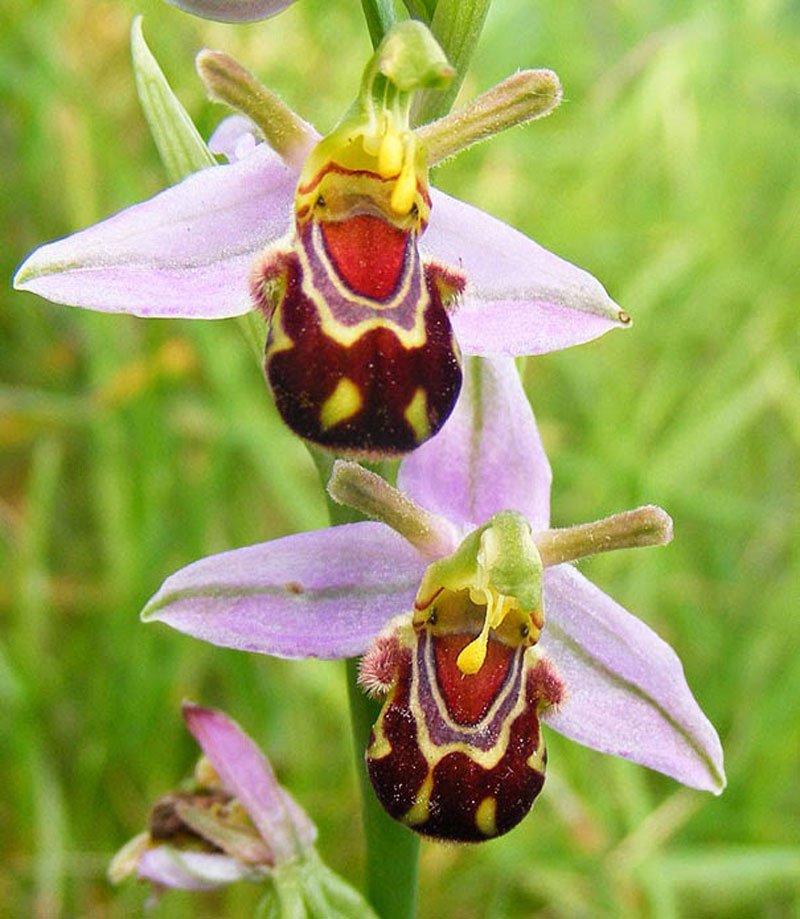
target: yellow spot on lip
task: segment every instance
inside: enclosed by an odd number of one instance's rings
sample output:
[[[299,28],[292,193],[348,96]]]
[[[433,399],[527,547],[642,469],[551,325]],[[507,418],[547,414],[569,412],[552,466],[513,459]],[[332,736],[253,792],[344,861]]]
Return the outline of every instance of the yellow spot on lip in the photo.
[[[430,799],[434,783],[432,774],[429,772],[418,793],[414,804],[405,815],[402,821],[411,826],[418,826],[427,822],[430,816]]]
[[[268,361],[278,354],[290,350],[295,347],[294,341],[287,335],[283,327],[281,310],[280,306],[273,315],[270,322],[270,332],[267,344],[267,349],[266,356]]]
[[[492,837],[497,835],[496,817],[496,811],[497,803],[495,798],[491,797],[486,797],[480,803],[475,813],[475,823],[479,831],[484,835],[488,837]]]
[[[413,430],[418,443],[422,442],[428,438],[430,434],[430,425],[427,412],[427,397],[424,388],[418,387],[404,412],[404,417]]]
[[[363,401],[359,387],[349,378],[344,377],[338,383],[334,391],[325,401],[320,410],[320,422],[323,430],[325,431],[351,418],[361,409]]]
[[[545,772],[545,761],[541,749],[536,749],[531,753],[526,762],[528,768],[543,775]]]
[[[392,753],[392,747],[390,742],[383,732],[382,724],[376,727],[372,741],[367,751],[367,756],[372,760],[380,760]]]

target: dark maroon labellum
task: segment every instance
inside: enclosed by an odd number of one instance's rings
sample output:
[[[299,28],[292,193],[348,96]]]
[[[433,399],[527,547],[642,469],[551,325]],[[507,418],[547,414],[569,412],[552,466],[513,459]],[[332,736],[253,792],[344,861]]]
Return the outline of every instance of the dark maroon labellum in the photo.
[[[551,665],[524,646],[513,648],[490,637],[485,663],[475,675],[464,675],[455,662],[474,634],[436,635],[425,627],[413,632],[413,642],[399,641],[393,663],[396,675],[370,739],[367,755],[368,771],[378,799],[389,814],[424,835],[460,842],[479,842],[508,832],[528,813],[544,782],[546,752],[538,718],[543,707],[560,702],[563,688]]]
[[[292,250],[265,252],[252,280],[254,297],[270,323],[266,352],[266,371],[281,417],[299,436],[338,453],[369,457],[400,455],[413,449],[436,433],[453,410],[462,382],[459,356],[446,307],[463,290],[464,278],[446,269],[420,261],[415,230],[401,230],[377,215],[360,213],[340,221],[309,220],[298,228]]]

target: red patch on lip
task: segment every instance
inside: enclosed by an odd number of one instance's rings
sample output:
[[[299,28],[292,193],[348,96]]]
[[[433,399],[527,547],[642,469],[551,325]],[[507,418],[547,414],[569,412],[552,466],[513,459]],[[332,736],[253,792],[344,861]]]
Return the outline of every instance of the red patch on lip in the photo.
[[[380,217],[364,214],[360,214],[341,221],[321,223],[322,234],[327,252],[340,276],[350,289],[356,293],[377,300],[383,300],[389,297],[397,288],[405,261],[409,233],[398,229]]]
[[[489,638],[485,661],[476,674],[464,674],[457,666],[458,655],[474,639],[474,635],[455,634],[435,637],[434,642],[435,664],[438,683],[449,713],[459,725],[475,725],[486,715],[504,683],[515,653],[513,649],[494,639]]]

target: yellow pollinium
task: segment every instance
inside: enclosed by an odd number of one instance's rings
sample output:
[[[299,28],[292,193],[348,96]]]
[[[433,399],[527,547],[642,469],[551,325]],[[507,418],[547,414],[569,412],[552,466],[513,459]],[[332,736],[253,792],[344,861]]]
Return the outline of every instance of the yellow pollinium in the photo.
[[[500,626],[513,605],[513,601],[509,598],[503,596],[488,588],[473,588],[470,592],[470,599],[477,604],[485,604],[486,611],[483,626],[478,636],[462,650],[457,659],[457,665],[464,674],[473,674],[478,672],[483,664],[486,656],[488,639],[490,629],[496,629]]]
[[[346,219],[358,213],[377,213],[401,229],[421,231],[429,216],[428,177],[424,149],[412,132],[388,114],[383,117],[343,124],[319,143],[309,155],[299,180],[295,197],[295,211],[299,224],[313,218],[326,221]]]
[[[515,598],[501,594],[491,587],[478,587],[469,589],[469,600],[477,606],[485,605],[484,623],[477,637],[462,650],[457,659],[458,668],[465,674],[474,674],[478,672],[485,661],[490,630],[501,636],[510,644],[534,643],[538,639],[541,629],[541,616],[523,611]]]
[[[389,118],[384,118],[384,122],[386,126],[379,143],[377,159],[377,172],[383,178],[388,178],[396,176],[401,172],[404,160],[404,147],[402,135],[394,126]]]
[[[365,68],[357,99],[343,119],[308,155],[299,180],[295,202],[295,211],[299,227],[312,219],[323,221],[344,220],[359,213],[378,213],[400,229],[421,231],[427,223],[429,207],[427,164],[424,145],[411,128],[411,113],[414,94],[421,90],[443,89],[456,73],[430,30],[420,22],[407,20],[392,25]],[[363,186],[365,176],[372,180],[371,186]]]

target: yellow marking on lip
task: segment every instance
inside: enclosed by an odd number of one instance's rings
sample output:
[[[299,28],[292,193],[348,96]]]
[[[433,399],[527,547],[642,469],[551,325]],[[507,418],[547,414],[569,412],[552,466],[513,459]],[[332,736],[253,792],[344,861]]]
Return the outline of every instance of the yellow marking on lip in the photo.
[[[427,396],[424,388],[418,387],[404,412],[404,417],[414,432],[415,437],[418,443],[424,442],[430,435],[430,425],[427,412]]]
[[[366,307],[374,313],[380,313],[351,326],[338,322],[324,297],[316,288],[307,254],[303,246],[298,244],[296,251],[302,267],[302,289],[305,296],[313,302],[316,307],[323,331],[347,348],[372,329],[385,328],[393,332],[405,348],[421,348],[427,340],[425,315],[430,299],[424,277],[421,273],[418,253],[413,245],[398,289],[390,301],[383,303],[355,294],[344,285],[330,261],[318,236],[319,228],[315,228],[314,247],[328,278],[343,300]],[[406,329],[394,322],[391,317],[392,310],[404,303],[413,282],[419,283],[419,294],[414,307],[414,323],[411,329]]]
[[[340,379],[334,391],[324,402],[320,410],[320,422],[323,430],[325,431],[353,417],[362,407],[363,401],[359,387],[349,378],[345,377]]]
[[[497,835],[496,817],[497,802],[494,797],[489,796],[483,799],[480,803],[475,814],[475,823],[479,832],[488,837],[492,837]]]
[[[417,730],[417,746],[427,761],[437,763],[451,752],[465,752],[465,746],[469,747],[468,754],[473,762],[487,770],[493,770],[507,750],[512,726],[516,720],[527,708],[527,699],[524,688],[531,663],[525,658],[519,663],[522,668],[516,702],[504,720],[498,737],[488,750],[473,745],[470,738],[477,734],[493,721],[501,705],[505,704],[507,689],[498,694],[490,709],[478,724],[473,726],[457,725],[448,718],[446,706],[434,674],[435,667],[432,661],[433,651],[429,646],[423,665],[429,673],[429,683],[434,703],[438,711],[448,725],[461,733],[466,739],[437,744],[431,739],[419,692],[419,664],[416,653],[412,657],[412,671],[410,707],[415,719]]]
[[[391,744],[384,734],[382,730],[378,731],[376,726],[373,742],[370,745],[367,751],[368,758],[372,760],[380,760],[391,754],[392,750]]]
[[[285,331],[283,327],[283,304],[281,303],[276,309],[271,318],[269,329],[270,329],[267,347],[267,360],[280,353],[291,350],[295,347],[295,343]]]
[[[545,771],[545,762],[541,752],[536,749],[528,758],[526,762],[527,766],[534,771],[543,774]]]
[[[417,794],[415,802],[403,818],[403,822],[411,826],[418,826],[427,822],[430,816],[430,799],[434,784],[432,773],[430,771]]]

